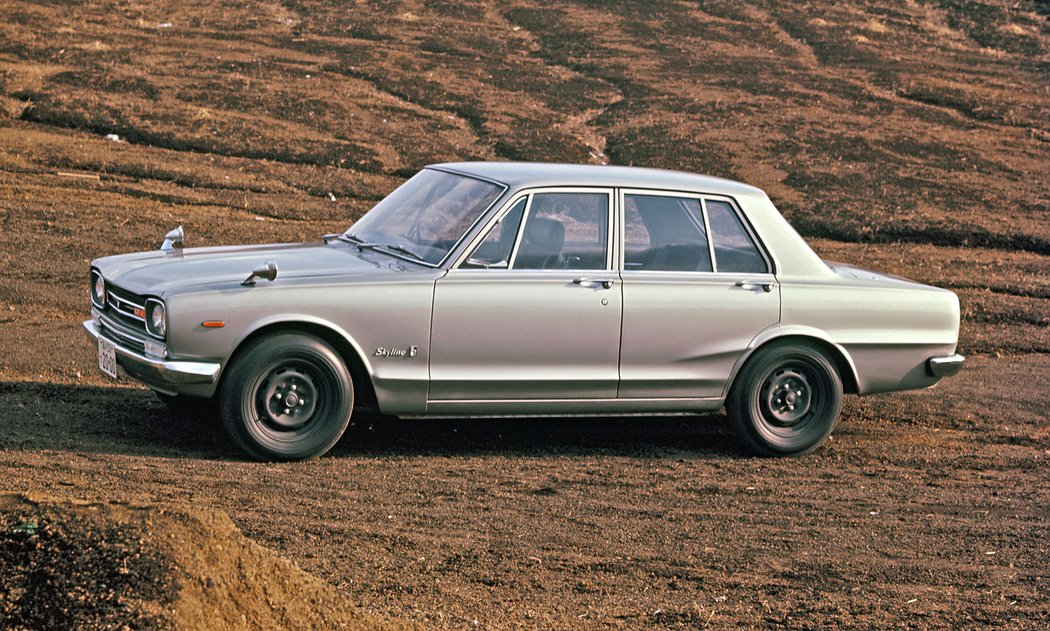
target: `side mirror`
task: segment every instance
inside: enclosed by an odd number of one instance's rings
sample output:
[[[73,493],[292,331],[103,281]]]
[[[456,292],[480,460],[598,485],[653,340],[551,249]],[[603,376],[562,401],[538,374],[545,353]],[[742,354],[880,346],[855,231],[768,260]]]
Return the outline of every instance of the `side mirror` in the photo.
[[[275,280],[278,271],[276,262],[271,260],[253,269],[251,273],[241,284],[244,286],[254,286],[256,283],[255,278],[262,278],[271,281]]]
[[[175,229],[168,232],[160,248],[161,251],[170,252],[176,247],[181,248],[183,247],[184,234],[183,226],[180,225]]]

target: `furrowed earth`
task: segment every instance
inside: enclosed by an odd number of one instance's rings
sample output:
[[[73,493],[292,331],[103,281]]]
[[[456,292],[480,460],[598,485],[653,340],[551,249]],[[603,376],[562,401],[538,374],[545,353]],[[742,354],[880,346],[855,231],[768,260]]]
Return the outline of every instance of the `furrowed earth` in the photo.
[[[1050,474],[1050,39],[1047,3],[938,0],[843,2],[494,2],[8,2],[0,22],[0,489],[18,494],[0,501],[0,626],[192,627],[201,619],[179,618],[190,586],[234,628],[420,624],[437,628],[851,626],[1047,628],[1050,624]],[[208,414],[174,414],[138,385],[103,378],[79,323],[88,316],[87,265],[96,256],[157,248],[165,231],[182,224],[189,246],[310,240],[344,229],[420,166],[438,161],[512,159],[656,166],[728,177],[760,186],[821,255],[953,289],[961,298],[963,371],[931,390],[848,400],[831,442],[811,456],[777,461],[740,454],[723,414],[700,417],[408,421],[361,415],[331,454],[310,463],[268,464],[245,461]],[[247,551],[234,560],[197,554],[215,544]],[[65,586],[49,599],[29,574]]]

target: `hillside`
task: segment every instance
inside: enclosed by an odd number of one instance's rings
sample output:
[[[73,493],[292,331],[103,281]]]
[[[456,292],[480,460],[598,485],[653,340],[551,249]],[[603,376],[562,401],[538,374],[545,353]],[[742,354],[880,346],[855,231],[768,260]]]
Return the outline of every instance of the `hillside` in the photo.
[[[1046,2],[984,0],[730,1],[286,1],[37,2],[8,0],[0,17],[0,443],[3,489],[136,503],[187,501],[225,511],[249,538],[288,557],[371,611],[442,626],[738,626],[1046,626],[1047,459],[1050,443],[1050,13]],[[704,421],[608,419],[409,423],[366,419],[330,456],[314,463],[280,466],[238,462],[218,429],[201,419],[174,418],[143,390],[103,379],[78,323],[87,317],[86,268],[92,257],[157,247],[165,231],[184,224],[189,245],[308,240],[346,227],[423,164],[473,159],[584,162],[664,167],[734,178],[761,187],[821,255],[953,289],[963,304],[960,350],[971,358],[964,373],[931,391],[849,401],[833,442],[806,460],[775,462],[739,457],[721,414]]]

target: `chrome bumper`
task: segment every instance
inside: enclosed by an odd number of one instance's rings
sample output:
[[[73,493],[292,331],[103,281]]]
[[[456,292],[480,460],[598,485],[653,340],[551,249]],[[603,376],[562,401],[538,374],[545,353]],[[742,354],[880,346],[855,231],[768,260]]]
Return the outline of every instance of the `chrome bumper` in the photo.
[[[218,362],[170,361],[149,357],[126,348],[113,340],[118,364],[133,378],[151,386],[158,386],[161,390],[165,386],[192,385],[197,384],[212,385],[216,383],[221,366]],[[96,341],[102,333],[94,320],[83,321],[84,328],[89,337]]]
[[[944,357],[932,357],[927,360],[927,370],[929,374],[935,377],[946,377],[956,374],[963,366],[965,359],[962,355],[954,354],[953,355]]]

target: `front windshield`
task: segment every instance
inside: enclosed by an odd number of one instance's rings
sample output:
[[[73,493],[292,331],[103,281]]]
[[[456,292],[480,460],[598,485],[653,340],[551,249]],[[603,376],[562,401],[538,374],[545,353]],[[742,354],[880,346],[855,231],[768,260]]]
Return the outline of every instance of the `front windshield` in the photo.
[[[409,258],[421,260],[434,265],[439,264],[465,233],[505,189],[501,186],[473,178],[425,168],[381,201],[352,226],[343,236],[363,246],[387,249]]]

